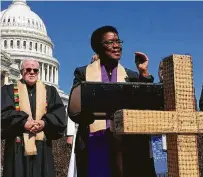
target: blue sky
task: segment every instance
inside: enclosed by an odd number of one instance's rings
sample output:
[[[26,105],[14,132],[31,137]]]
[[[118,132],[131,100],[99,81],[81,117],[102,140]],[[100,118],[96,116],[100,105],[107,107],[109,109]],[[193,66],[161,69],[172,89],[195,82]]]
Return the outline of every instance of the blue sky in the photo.
[[[51,1],[28,1],[28,4],[34,12],[38,14],[45,23],[48,33],[54,44],[54,57],[58,59],[60,63],[59,83],[61,88],[68,94],[72,86],[73,74],[75,68],[89,63],[93,54],[90,44],[91,33],[97,28],[104,25],[113,25],[118,29],[120,37],[124,42],[123,47],[123,54],[120,62],[126,67],[137,71],[134,62],[134,52],[137,51],[145,52],[149,58],[149,71],[155,78],[155,82],[158,82],[158,76],[157,71],[160,60],[169,55],[174,54],[184,54],[188,53],[192,55],[193,61],[194,82],[196,91],[195,93],[198,101],[199,100],[203,79],[203,2],[143,2],[131,1],[127,2],[117,1],[107,2],[109,1],[99,2],[94,1],[84,2],[60,1],[61,2]],[[11,1],[2,2],[1,10],[7,8]]]

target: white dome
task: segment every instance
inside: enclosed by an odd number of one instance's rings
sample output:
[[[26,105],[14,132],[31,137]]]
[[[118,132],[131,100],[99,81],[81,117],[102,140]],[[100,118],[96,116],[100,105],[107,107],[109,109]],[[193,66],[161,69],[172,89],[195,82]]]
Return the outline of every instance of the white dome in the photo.
[[[39,16],[30,9],[25,0],[13,0],[13,2],[6,10],[2,11],[0,16],[1,18],[1,27],[5,28],[9,28],[9,29],[13,28],[21,30],[19,29],[23,28],[23,30],[26,26],[26,29],[30,31],[34,31],[45,35],[47,36],[47,33],[46,28],[43,22]]]
[[[6,71],[9,71],[9,83],[11,83],[15,80],[19,79],[20,72],[19,67],[22,63],[23,60],[27,59],[32,58],[36,59],[39,63],[40,67],[39,78],[45,83],[49,85],[56,87],[65,105],[69,104],[68,103],[68,96],[58,88],[58,77],[59,63],[56,58],[53,57],[53,44],[50,38],[47,33],[46,27],[40,17],[30,9],[25,0],[13,0],[12,4],[7,9],[3,10],[0,14],[1,38],[0,42],[1,52],[1,57],[3,57],[4,62],[1,63],[1,67],[6,69]]]
[[[34,58],[39,62],[40,66],[40,79],[44,82],[48,84],[54,85],[58,88],[58,73],[59,63],[56,58],[53,57],[53,44],[47,33],[46,28],[43,22],[39,16],[31,10],[29,6],[27,5],[26,0],[13,0],[12,4],[6,9],[2,11],[0,17],[1,35],[1,39],[0,43],[1,45],[1,49],[9,54],[10,54],[11,58],[16,65],[12,65],[11,68],[15,69],[20,66],[23,60],[30,58]]]

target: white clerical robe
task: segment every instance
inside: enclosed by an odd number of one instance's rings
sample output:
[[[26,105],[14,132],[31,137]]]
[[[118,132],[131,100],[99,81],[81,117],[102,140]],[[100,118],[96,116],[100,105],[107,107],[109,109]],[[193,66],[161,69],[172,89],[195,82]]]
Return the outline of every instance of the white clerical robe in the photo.
[[[67,131],[67,135],[69,136],[73,136],[73,141],[72,145],[71,156],[68,170],[68,174],[67,177],[77,177],[77,171],[76,162],[74,148],[75,150],[76,133],[77,135],[78,124],[74,123],[68,116]]]

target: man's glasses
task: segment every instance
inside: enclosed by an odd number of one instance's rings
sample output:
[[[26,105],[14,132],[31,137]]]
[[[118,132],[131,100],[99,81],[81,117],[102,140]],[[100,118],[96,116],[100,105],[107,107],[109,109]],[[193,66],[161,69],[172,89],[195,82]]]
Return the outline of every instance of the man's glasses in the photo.
[[[106,44],[106,45],[111,47],[112,46],[115,44],[120,45],[120,47],[123,43],[123,41],[119,39],[115,40],[109,40],[101,42],[102,44]]]
[[[32,69],[34,68],[25,68],[26,72],[31,72],[33,70],[34,73],[38,73],[39,71],[40,70],[36,68]]]

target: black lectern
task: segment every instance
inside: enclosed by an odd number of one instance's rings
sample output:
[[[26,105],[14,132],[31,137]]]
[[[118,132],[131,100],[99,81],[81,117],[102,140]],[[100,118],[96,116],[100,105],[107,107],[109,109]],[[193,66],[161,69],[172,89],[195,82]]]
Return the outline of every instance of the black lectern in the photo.
[[[162,110],[164,105],[163,88],[163,84],[157,83],[158,84],[150,83],[140,83],[136,82],[120,83],[114,83],[92,82],[82,82],[73,86],[69,98],[69,102],[68,111],[69,117],[77,122],[76,118],[77,119],[84,116],[92,120],[97,119],[109,119],[113,118],[113,114],[118,110],[123,109],[137,109],[141,110],[145,109],[152,110]]]

